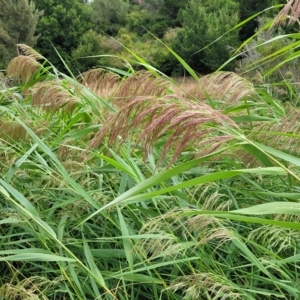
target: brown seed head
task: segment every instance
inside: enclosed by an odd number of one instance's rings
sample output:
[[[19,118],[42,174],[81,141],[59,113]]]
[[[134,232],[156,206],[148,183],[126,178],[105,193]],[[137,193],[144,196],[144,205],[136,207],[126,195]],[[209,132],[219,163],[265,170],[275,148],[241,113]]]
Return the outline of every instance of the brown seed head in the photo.
[[[291,25],[295,23],[298,19],[300,14],[300,0],[289,0],[275,18],[270,28],[282,25]]]
[[[121,144],[131,135],[131,140],[138,144],[141,142],[145,155],[149,153],[156,142],[164,136],[166,140],[161,157],[161,161],[165,158],[170,149],[174,148],[174,153],[169,165],[176,160],[176,159],[184,149],[192,147],[199,153],[203,154],[210,153],[232,138],[230,135],[220,133],[223,127],[229,125],[237,128],[237,125],[230,119],[218,111],[203,103],[198,104],[183,98],[173,95],[167,95],[163,97],[139,97],[125,105],[115,114],[111,114],[108,118],[106,122],[95,136],[90,143],[89,147],[96,147],[100,145],[106,135],[108,135],[108,141],[109,145],[116,144],[121,136]],[[137,136],[136,133],[138,128],[141,130]]]
[[[69,92],[68,89],[64,88],[59,81],[55,80],[44,82],[44,83],[40,85],[33,95],[32,104],[34,106],[41,107],[47,110],[53,111],[54,112],[61,108],[67,111],[73,110],[79,101],[76,97]]]
[[[36,72],[40,65],[36,60],[35,58],[27,56],[19,55],[11,60],[7,67],[7,75],[16,78],[17,80],[21,80],[24,83],[28,82],[32,75]]]
[[[119,82],[120,82],[120,77],[116,74],[108,72],[102,69],[92,69],[82,74],[82,83],[83,85],[88,87],[90,90],[96,94],[101,97],[105,97],[105,98],[109,97],[113,94],[117,87]]]
[[[187,97],[200,101],[209,99],[208,97],[213,100],[218,100],[222,102],[221,108],[225,108],[236,103],[242,99],[253,94],[254,94],[254,88],[252,84],[248,81],[235,73],[231,72],[219,72],[212,74],[201,77],[198,83],[191,86],[187,91]]]

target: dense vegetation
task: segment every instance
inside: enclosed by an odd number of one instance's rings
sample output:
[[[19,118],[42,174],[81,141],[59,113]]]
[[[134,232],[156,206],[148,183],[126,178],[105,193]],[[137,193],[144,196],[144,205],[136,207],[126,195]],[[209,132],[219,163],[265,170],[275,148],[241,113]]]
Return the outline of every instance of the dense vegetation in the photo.
[[[25,44],[16,45],[20,54],[10,61],[0,79],[0,215],[1,233],[0,262],[1,266],[0,299],[145,299],[154,300],[285,299],[300,299],[299,269],[300,245],[299,200],[300,196],[299,121],[299,33],[287,33],[284,24],[290,11],[287,4],[275,20],[266,15],[256,20],[258,28],[254,37],[247,40],[233,55],[245,54],[237,67],[239,74],[228,71],[219,71],[201,77],[180,56],[166,47],[170,65],[175,59],[190,76],[182,81],[172,79],[148,63],[123,40],[129,54],[125,69],[107,64],[105,68],[93,68],[76,76],[72,58],[58,45],[54,45],[60,62],[48,52],[42,53]],[[128,14],[141,14],[140,6],[135,3],[136,11],[129,10],[134,4],[126,1],[123,8],[125,18],[104,16],[119,21],[113,24],[108,19],[104,28],[112,34],[126,32]],[[192,16],[197,1],[193,0],[182,11],[181,0],[169,13],[173,16],[167,26],[177,26],[186,13]],[[87,42],[104,36],[90,29],[79,38],[81,42],[71,55],[79,54],[88,45],[101,49],[101,44]],[[163,1],[153,1],[144,5],[157,12],[156,17],[164,13]],[[213,60],[218,50],[212,47],[206,68],[217,68]],[[183,21],[178,36],[187,43],[186,34],[189,25]],[[300,16],[296,1],[289,20],[294,21]],[[108,56],[87,59],[90,68],[99,59],[109,63]],[[145,31],[136,36],[150,38],[151,34]],[[70,21],[78,22],[70,7]],[[53,21],[47,16],[39,27]],[[206,64],[205,56],[199,57],[200,64]],[[234,0],[225,2],[235,8]],[[195,17],[206,14],[200,9]],[[41,14],[32,6],[32,14]],[[230,68],[231,58],[223,66]],[[229,32],[227,40],[235,39]],[[69,36],[64,35],[66,45]],[[206,13],[212,18],[207,7]]]
[[[0,6],[5,8],[0,14],[0,43],[4,50],[0,64],[0,69],[4,69],[11,58],[17,54],[14,45],[18,43],[24,43],[33,46],[57,68],[61,71],[67,71],[60,57],[66,62],[73,73],[77,74],[88,70],[93,67],[106,66],[116,67],[127,71],[129,61],[134,58],[128,49],[136,53],[146,61],[168,75],[182,75],[184,71],[181,64],[167,51],[165,44],[173,49],[199,73],[204,74],[214,71],[227,60],[241,42],[253,35],[258,23],[255,19],[232,31],[212,46],[208,46],[222,35],[233,28],[237,23],[280,2],[279,0],[180,0],[149,0],[145,1],[105,0],[84,1],[80,0],[15,0],[11,1],[0,0]],[[267,10],[264,14],[272,17],[278,11],[274,8]],[[234,70],[235,63],[226,65],[226,70]],[[15,34],[25,30],[27,34]],[[119,58],[104,56],[108,54]],[[140,67],[135,65],[135,69]]]

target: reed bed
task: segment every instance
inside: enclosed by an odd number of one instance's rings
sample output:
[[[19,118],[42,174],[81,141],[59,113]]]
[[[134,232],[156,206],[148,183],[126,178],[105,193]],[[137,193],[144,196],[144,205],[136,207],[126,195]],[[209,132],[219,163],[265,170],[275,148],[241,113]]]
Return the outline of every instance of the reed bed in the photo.
[[[173,79],[161,76],[150,70],[122,76],[99,69],[92,70],[75,79],[44,66],[38,62],[42,57],[25,45],[21,45],[23,55],[13,59],[7,73],[16,80],[15,85],[0,91],[0,148],[1,262],[0,299],[189,299],[300,299],[299,272],[299,207],[300,160],[298,156],[299,124],[299,106],[272,98],[265,85],[258,85],[232,72],[220,72],[178,84]]]

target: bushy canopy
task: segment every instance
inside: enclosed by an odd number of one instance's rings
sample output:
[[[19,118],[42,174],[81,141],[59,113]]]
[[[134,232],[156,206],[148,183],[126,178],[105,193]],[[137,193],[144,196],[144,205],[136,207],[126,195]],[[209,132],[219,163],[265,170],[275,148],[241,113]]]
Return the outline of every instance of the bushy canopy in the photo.
[[[59,67],[63,66],[54,48],[55,47],[62,57],[67,60],[71,56],[71,51],[79,45],[81,37],[90,26],[87,8],[80,0],[38,0],[36,4],[38,9],[45,11],[43,17],[38,23],[37,28],[37,32],[40,36],[37,45],[38,50],[54,64]]]
[[[200,72],[205,72],[214,70],[224,63],[230,56],[230,49],[234,49],[239,44],[237,31],[228,32],[237,24],[239,19],[238,15],[239,7],[238,3],[232,0],[191,0],[186,8],[180,11],[180,16],[183,28],[178,31],[177,37],[174,41],[173,46],[176,52],[184,58],[189,63],[191,67]]]

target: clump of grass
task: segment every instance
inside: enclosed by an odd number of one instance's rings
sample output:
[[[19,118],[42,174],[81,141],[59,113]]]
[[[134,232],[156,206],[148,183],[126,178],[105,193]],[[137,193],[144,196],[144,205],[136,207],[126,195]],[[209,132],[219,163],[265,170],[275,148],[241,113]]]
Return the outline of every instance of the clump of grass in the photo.
[[[150,300],[171,299],[298,299],[300,294],[298,275],[299,240],[297,234],[299,218],[290,214],[299,214],[299,159],[291,154],[293,148],[285,138],[298,138],[298,123],[299,107],[291,104],[294,114],[287,107],[270,98],[265,89],[258,103],[254,85],[234,74],[223,72],[200,78],[200,85],[181,95],[170,92],[171,82],[143,71],[124,78],[97,70],[84,74],[82,84],[55,70],[54,76],[48,67],[42,78],[38,71],[33,81],[26,84],[29,94],[25,101],[1,105],[0,167],[1,263],[3,274],[0,278],[0,295],[5,299],[96,299],[111,300],[146,299]],[[249,168],[240,162],[244,153],[264,162],[269,158],[281,168]],[[271,143],[267,130],[278,135],[277,144],[285,143],[285,152],[280,151],[280,146],[265,147]],[[41,59],[33,50],[22,45],[23,53],[33,59]],[[107,93],[110,103],[90,92],[89,87],[97,94]],[[279,211],[290,215],[274,216],[274,202]],[[48,132],[40,137],[36,134],[40,126]],[[112,113],[99,109],[100,104],[111,109]],[[87,149],[88,159],[81,159],[81,153]],[[244,210],[229,211],[233,206]],[[191,159],[191,154],[198,155],[198,159]],[[264,202],[263,206],[247,207]],[[245,101],[254,94],[251,102]],[[18,130],[26,135],[17,135]]]

